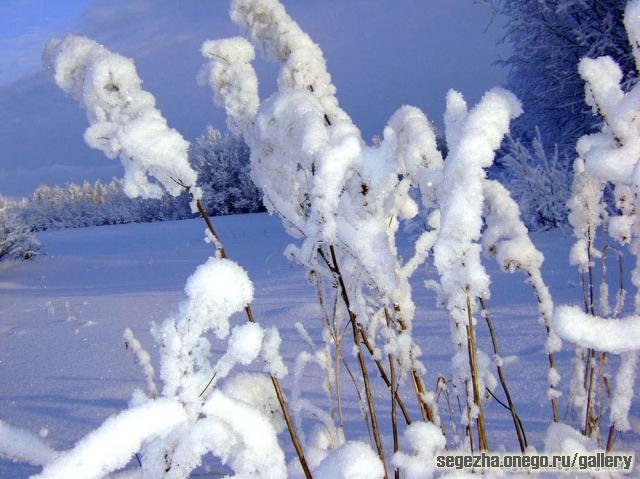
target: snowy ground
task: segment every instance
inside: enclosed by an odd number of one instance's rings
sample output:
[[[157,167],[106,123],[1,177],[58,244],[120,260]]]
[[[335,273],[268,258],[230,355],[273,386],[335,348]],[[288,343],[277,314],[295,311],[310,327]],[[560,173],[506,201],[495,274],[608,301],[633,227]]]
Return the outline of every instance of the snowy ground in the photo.
[[[203,242],[204,224],[196,220],[137,225],[124,225],[50,232],[38,235],[48,254],[30,263],[1,266],[0,278],[0,419],[36,432],[46,428],[50,442],[56,448],[65,449],[112,414],[124,408],[134,388],[144,388],[144,380],[130,353],[124,350],[121,338],[124,327],[131,327],[146,347],[152,348],[148,322],[162,320],[183,298],[182,288],[189,274],[212,253],[212,247]],[[284,340],[283,351],[291,371],[296,353],[307,348],[293,325],[301,320],[315,338],[321,323],[314,289],[306,283],[303,270],[290,264],[281,253],[289,240],[277,219],[263,215],[242,215],[215,219],[229,255],[247,269],[256,287],[255,311],[259,322],[279,327]],[[503,355],[509,358],[505,370],[530,443],[540,447],[550,418],[550,406],[545,398],[546,358],[543,350],[544,328],[537,322],[535,301],[522,276],[501,274],[491,260],[486,260],[493,277],[493,296],[489,304]],[[435,308],[435,297],[421,285],[433,271],[424,271],[414,277],[414,297],[418,305],[415,328],[428,370],[427,381],[431,388],[439,375],[450,376],[449,360],[451,355],[448,324],[444,312]],[[557,232],[534,235],[534,240],[547,258],[543,271],[556,303],[579,303],[581,296],[578,275],[567,260],[571,239]],[[491,449],[497,449],[503,443],[509,451],[518,449],[509,413],[494,401],[487,406]],[[343,383],[349,438],[365,438],[367,433],[360,416],[355,393],[348,382]],[[303,388],[305,396],[327,409],[319,368],[307,368]],[[571,365],[572,347],[566,347],[557,355],[565,392],[559,408],[567,423],[573,421],[565,403]],[[387,443],[392,439],[387,410],[388,396],[381,380],[375,380],[380,418]],[[38,470],[0,459],[0,478],[26,477]],[[640,451],[639,437],[627,433],[616,445],[621,449]],[[479,325],[480,346],[487,352],[491,351],[485,325]],[[416,418],[415,399],[406,393],[406,402]],[[640,416],[640,404],[636,399],[631,413]],[[443,418],[448,422],[445,402],[439,403]],[[215,463],[208,468],[223,471]]]

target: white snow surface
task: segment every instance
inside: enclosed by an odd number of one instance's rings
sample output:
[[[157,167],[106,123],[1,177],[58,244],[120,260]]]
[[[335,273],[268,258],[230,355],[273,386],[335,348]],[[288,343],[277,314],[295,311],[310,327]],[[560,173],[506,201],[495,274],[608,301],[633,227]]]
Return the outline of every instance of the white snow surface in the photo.
[[[48,232],[37,234],[48,254],[32,262],[0,266],[0,420],[28,432],[33,440],[43,427],[50,433],[32,444],[39,448],[40,462],[55,450],[65,451],[108,418],[125,410],[134,390],[146,388],[147,379],[121,341],[123,332],[128,326],[150,355],[153,366],[159,366],[159,351],[149,331],[149,323],[169,317],[184,300],[184,286],[188,277],[213,254],[212,246],[202,242],[202,220],[123,225]],[[278,219],[264,214],[214,218],[228,253],[248,272],[255,289],[243,299],[253,298],[254,313],[266,333],[276,325],[282,340],[280,351],[284,364],[293,370],[297,354],[309,349],[294,326],[299,320],[312,337],[319,338],[322,328],[315,288],[307,283],[303,268],[292,264],[281,254],[290,240]],[[515,358],[503,364],[513,398],[525,427],[529,443],[542,451],[550,418],[546,396],[548,376],[544,329],[539,323],[538,305],[524,276],[502,273],[497,262],[485,261],[494,293],[487,302],[504,357]],[[439,374],[451,379],[452,346],[446,311],[436,308],[436,294],[422,287],[423,281],[436,277],[433,268],[419,268],[411,279],[416,307],[413,336],[423,352],[427,384],[434,384]],[[566,258],[573,239],[558,232],[532,234],[533,243],[545,256],[542,272],[556,303],[581,305],[580,275]],[[258,358],[249,366],[236,365],[234,370],[260,375],[241,379],[255,384],[255,394],[245,399],[269,418],[290,463],[295,458],[273,396],[264,397],[260,391],[270,391],[270,379],[262,375],[266,363]],[[495,400],[484,404],[491,445],[504,444],[508,451],[519,450],[509,415]],[[347,379],[342,383],[346,441],[369,442],[353,386]],[[324,410],[329,408],[323,388],[325,372],[312,365],[304,369],[299,386],[301,397]],[[384,444],[391,458],[392,441],[387,388],[377,375],[370,371]],[[18,463],[0,455],[0,478],[27,478],[42,471],[39,466]],[[573,346],[567,343],[556,355],[556,369],[563,378],[571,377]],[[209,455],[194,472],[216,471],[231,474],[232,470]],[[563,394],[558,403],[562,420],[579,430],[571,415],[563,416],[569,396],[566,379],[558,385]],[[640,453],[640,439],[630,430],[619,441],[619,448]],[[213,358],[217,361],[227,349],[227,341],[208,334]],[[413,418],[419,417],[410,383],[400,389]],[[479,347],[486,351],[492,350],[485,325],[479,320],[477,330]],[[414,255],[413,245],[402,232],[397,243],[404,258]],[[225,397],[234,397],[236,377],[221,382]],[[615,354],[607,360],[612,379],[621,361]],[[441,395],[439,407],[444,425],[450,424],[446,404]],[[289,399],[294,378],[292,373],[281,380]],[[640,416],[639,399],[630,396],[632,418]],[[231,327],[245,323],[243,312],[233,314]],[[631,271],[631,257],[625,257],[625,272]],[[134,457],[127,465],[133,472],[138,466]],[[306,415],[302,421],[306,429],[313,424]],[[412,454],[412,449],[403,443],[403,453]],[[612,289],[618,277],[611,273]],[[629,304],[621,316],[629,316]]]

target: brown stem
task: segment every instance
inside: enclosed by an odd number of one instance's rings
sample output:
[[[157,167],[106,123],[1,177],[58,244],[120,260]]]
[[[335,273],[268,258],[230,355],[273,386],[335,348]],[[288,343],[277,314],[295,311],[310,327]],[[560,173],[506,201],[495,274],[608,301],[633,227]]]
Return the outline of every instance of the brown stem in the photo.
[[[471,407],[469,403],[468,383],[468,379],[465,379],[464,384],[465,382],[465,388],[467,399],[467,410],[466,408],[467,416],[467,423],[466,432],[468,436],[470,445],[471,453],[474,453],[474,446],[473,435],[471,415]]]
[[[355,377],[348,363],[342,355],[341,359],[350,378],[353,384],[358,397],[361,412],[362,412],[365,425],[366,425],[368,434],[370,440],[373,440],[370,423],[366,409],[364,405],[364,401]]]
[[[587,394],[587,400],[585,421],[584,430],[584,435],[590,438],[594,429],[594,415],[593,408],[594,410],[593,399],[594,381],[595,371],[595,367],[590,364],[588,385]],[[591,363],[592,359],[587,359]],[[591,351],[593,355],[593,350],[591,350]]]
[[[363,352],[358,330],[361,329],[357,323],[357,318],[351,307],[351,304],[344,280],[338,265],[337,257],[333,245],[329,245],[329,248],[334,271],[340,287],[342,298],[348,313],[352,329],[354,341],[357,351],[357,357],[363,379],[372,428],[373,429],[374,439],[379,457],[383,465],[384,471],[384,478],[388,479],[386,468],[386,463],[375,409],[375,405]]]
[[[449,420],[453,435],[455,440],[457,436],[457,429],[453,411],[450,400],[447,381],[443,376],[439,376],[436,383],[436,404],[439,400],[439,392],[442,390],[446,401],[449,414]],[[444,389],[440,388],[440,382],[444,383]]]
[[[412,366],[411,370],[412,380],[418,404],[420,408],[422,415],[424,421],[435,423],[435,415],[430,406],[424,400],[425,387],[423,382],[415,367]],[[398,316],[398,322],[402,331],[407,331],[407,324]],[[399,313],[399,309],[397,306],[395,309],[397,313]],[[385,313],[387,313],[385,308]],[[444,427],[443,430],[444,435]]]
[[[488,451],[488,443],[485,426],[484,417],[481,401],[481,394],[479,388],[479,384],[477,364],[477,348],[475,340],[475,336],[471,306],[471,298],[467,294],[467,301],[468,323],[466,327],[468,342],[467,340],[469,363],[470,367],[473,393],[473,400],[478,410],[476,418],[476,424],[478,436],[479,450]]]
[[[596,352],[590,348],[587,353],[587,360],[585,372],[585,378],[584,385],[587,390],[587,402],[584,432],[585,436],[591,436],[594,422],[593,402],[594,370],[593,360]],[[587,255],[588,259],[588,276],[589,298],[589,314],[595,317],[595,312],[594,305],[595,301],[594,296],[594,271],[591,252],[593,241],[591,228],[589,228],[588,233]]]
[[[615,422],[612,422],[609,429],[606,447],[606,452],[609,453],[613,448],[615,437]]]
[[[550,399],[552,408],[552,412],[553,422],[559,422],[557,399],[554,395]],[[550,322],[550,318],[547,318],[545,314],[541,313],[544,323],[547,335],[547,338],[549,338],[551,334]],[[549,369],[551,370],[555,369],[555,358],[553,352],[549,351],[547,354]],[[539,304],[542,304],[542,299],[540,293],[536,287],[534,282],[531,281],[532,286],[536,299]],[[530,271],[527,271],[529,278],[532,279],[532,275]],[[554,389],[556,388],[550,385],[548,386]]]
[[[388,358],[390,370],[391,385],[390,389],[391,411],[392,430],[393,438],[393,449],[395,455],[399,450],[398,428],[397,421],[397,404],[395,397],[397,390],[395,371],[395,360],[392,354],[388,353]],[[387,328],[391,329],[390,317],[387,310],[385,309]],[[394,479],[400,479],[400,472],[397,466],[394,470]]]
[[[311,276],[315,277],[315,282],[318,300],[322,311],[323,335],[324,338],[324,331],[329,331],[334,341],[336,357],[335,362],[336,366],[339,366],[338,351],[338,343],[334,334],[334,329],[331,327],[327,311],[323,293],[323,289],[320,280],[317,276],[313,270]],[[340,396],[339,375],[338,370],[336,369],[332,378],[329,370],[326,371],[327,377],[329,403],[331,411],[331,416],[334,421],[335,419],[335,412],[332,403],[332,397],[334,392],[334,388],[331,383],[333,379],[335,382],[335,392],[338,409],[339,423],[342,430],[343,421]],[[329,342],[325,341],[328,350],[329,360],[332,360],[331,355],[331,348]]]
[[[498,363],[496,363],[497,370],[499,379],[506,398],[513,421],[521,451],[523,455],[528,444],[527,443],[526,435],[519,417],[516,411],[516,407],[512,400],[510,392],[507,385],[502,366]],[[484,299],[480,298],[480,302],[483,312],[490,334],[494,352],[500,358],[500,352],[493,326]]]
[[[278,379],[271,374],[272,383],[285,420],[290,437],[306,479],[312,479],[311,472],[305,458],[301,443],[298,437],[289,412],[287,403]],[[217,242],[217,248],[221,258],[228,258],[227,254],[208,214],[203,207],[201,201],[197,198],[196,206],[200,214],[204,220],[211,234]],[[254,323],[256,322],[250,305],[246,305],[245,311],[248,321]]]
[[[362,341],[377,367],[380,375],[387,387],[391,389],[391,382],[387,374],[381,361],[374,358],[374,349],[367,336],[363,328],[359,328]],[[396,390],[394,394],[396,402],[398,403],[407,425],[411,425],[412,420],[404,403],[401,397]]]

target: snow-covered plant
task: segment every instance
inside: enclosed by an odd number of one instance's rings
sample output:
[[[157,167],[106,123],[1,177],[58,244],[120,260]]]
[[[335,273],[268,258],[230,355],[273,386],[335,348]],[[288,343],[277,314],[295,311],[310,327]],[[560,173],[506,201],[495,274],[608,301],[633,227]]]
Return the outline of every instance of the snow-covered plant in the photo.
[[[372,430],[380,461],[387,463],[380,443],[376,413],[363,349],[367,349],[389,390],[392,410],[404,407],[397,394],[398,386],[409,380],[416,392],[423,420],[441,426],[433,393],[426,390],[422,379],[425,369],[419,359],[420,349],[411,336],[415,311],[409,279],[435,249],[435,262],[441,277],[438,290],[452,317],[452,333],[458,352],[453,362],[460,388],[466,391],[469,406],[465,421],[480,417],[485,387],[493,389],[496,382],[489,370],[491,359],[475,347],[475,318],[471,310],[488,298],[489,279],[480,261],[481,234],[485,219],[492,222],[493,242],[507,270],[521,269],[528,273],[539,300],[541,317],[547,329],[553,304],[539,272],[543,257],[533,246],[516,207],[506,189],[494,194],[485,214],[484,189],[493,186],[485,177],[512,119],[520,114],[520,105],[513,95],[501,89],[490,90],[470,113],[460,93],[449,93],[447,116],[447,148],[439,149],[432,124],[418,108],[403,106],[391,118],[380,139],[368,146],[348,115],[340,107],[321,50],[296,24],[277,0],[232,0],[231,17],[268,58],[281,63],[277,91],[261,103],[257,93],[257,75],[251,65],[254,56],[252,44],[240,37],[205,42],[201,51],[209,61],[201,75],[213,88],[215,102],[226,109],[229,128],[241,134],[251,149],[252,178],[262,190],[266,209],[279,215],[287,231],[300,242],[288,247],[285,254],[307,267],[311,281],[325,280],[335,291],[351,328]],[[395,239],[400,223],[414,218],[420,209],[414,193],[419,190],[419,201],[428,214],[428,228],[416,239],[414,256],[406,259],[399,256]],[[557,396],[557,378],[552,367],[550,377],[552,400]],[[337,359],[340,346],[335,335],[325,334],[325,341],[332,341]],[[551,355],[557,347],[557,341],[550,332],[548,350]],[[501,220],[501,207],[513,214],[506,223]],[[397,445],[397,425],[392,411],[393,434]],[[487,448],[485,432],[479,446]],[[514,424],[519,420],[511,403]]]
[[[379,145],[367,146],[347,114],[339,108],[333,85],[320,50],[287,14],[279,2],[238,1],[232,3],[231,18],[246,29],[254,42],[261,47],[267,56],[281,63],[277,92],[260,105],[257,99],[257,81],[251,65],[253,46],[242,38],[205,42],[202,51],[211,61],[205,70],[215,93],[215,100],[226,108],[230,129],[239,128],[252,150],[252,176],[263,192],[267,209],[280,215],[287,230],[303,243],[287,248],[287,254],[304,265],[317,276],[330,278],[338,289],[351,326],[358,362],[364,383],[369,415],[379,456],[384,458],[363,350],[368,349],[383,376],[389,379],[375,346],[379,337],[386,343],[387,352],[414,381],[421,409],[426,419],[437,420],[421,379],[424,369],[418,360],[419,351],[410,334],[414,308],[407,279],[424,258],[423,250],[405,268],[397,256],[395,236],[400,219],[413,217],[418,207],[407,192],[419,169],[441,166],[442,159],[435,147],[435,137],[423,114],[418,111],[414,132],[408,112],[398,114],[396,131],[391,123]],[[399,142],[406,146],[409,135],[419,136],[421,143],[411,148],[396,148]]]
[[[461,94],[454,91],[449,91],[445,116],[446,136],[449,153],[445,161],[442,179],[439,185],[441,219],[440,230],[434,248],[434,262],[440,276],[440,296],[450,314],[452,337],[456,350],[454,360],[454,380],[466,391],[467,405],[466,426],[471,429],[471,422],[475,420],[479,449],[488,450],[488,445],[482,406],[485,387],[492,389],[491,382],[495,382],[487,368],[490,363],[486,354],[478,350],[476,343],[474,310],[479,310],[478,303],[490,298],[489,277],[481,261],[481,239],[486,168],[490,167],[503,138],[508,133],[510,121],[522,113],[520,103],[511,93],[500,89],[494,89],[487,93],[476,107],[470,111]],[[526,258],[531,253],[540,254],[534,249],[522,253]],[[460,367],[467,362],[468,367]],[[469,433],[470,442],[473,436]]]
[[[431,479],[435,471],[434,459],[437,454],[442,452],[447,444],[439,428],[432,424],[428,423],[419,422],[408,426],[404,434],[405,441],[411,449],[411,453],[399,452],[394,455],[393,462],[407,479]]]
[[[231,263],[210,218],[201,203],[201,190],[196,184],[197,175],[188,162],[188,144],[177,131],[170,129],[155,104],[153,96],[142,89],[133,61],[113,53],[90,39],[71,35],[62,40],[52,40],[47,46],[44,57],[58,85],[77,99],[85,107],[90,125],[85,134],[86,143],[112,157],[119,156],[124,166],[124,192],[130,197],[156,198],[165,191],[175,196],[186,190],[193,196],[192,209],[199,211],[207,226],[207,238],[213,241],[216,251],[216,264],[235,264]],[[189,296],[199,298],[186,305],[195,323],[189,319],[164,323],[163,339],[173,338],[172,342],[165,344],[162,373],[165,384],[164,395],[179,398],[191,414],[200,407],[193,395],[197,388],[196,376],[204,370],[211,374],[210,385],[224,378],[236,363],[246,364],[248,355],[243,352],[250,346],[261,346],[264,333],[256,321],[247,299],[243,308],[249,322],[242,330],[236,328],[236,335],[232,334],[227,352],[211,369],[204,361],[208,351],[208,341],[198,338],[212,327],[221,339],[228,334],[228,324],[224,321],[208,326],[202,315],[229,315],[234,312],[233,303],[216,305],[215,298],[200,298],[200,290],[207,292],[207,285],[202,281],[190,281],[193,290],[186,289]],[[261,449],[270,452],[276,462],[283,452],[247,437],[247,427],[237,431],[240,436],[216,442],[225,432],[210,434],[215,425],[209,424],[202,427],[188,427],[186,433],[194,435],[189,441],[200,441],[204,434],[205,447],[193,456],[193,444],[169,454],[171,447],[163,443],[148,462],[154,469],[153,478],[163,471],[161,461],[178,453],[186,455],[183,460],[186,470],[195,467],[204,453],[222,446],[223,461],[230,461],[232,467],[244,474],[254,469],[263,456],[256,453]],[[311,476],[278,379],[286,372],[278,353],[272,349],[280,343],[276,332],[270,331],[266,359],[268,372],[292,442],[306,478]],[[227,400],[217,391],[212,394],[213,409],[219,406],[222,419],[235,411],[240,413],[244,407]],[[238,276],[232,275],[225,291],[233,291],[244,298],[243,283]],[[260,441],[269,441],[271,436],[266,429]],[[257,456],[236,461],[233,456]],[[237,449],[229,452],[229,445]]]
[[[544,230],[559,227],[566,223],[568,214],[566,203],[570,194],[570,164],[566,161],[561,161],[557,147],[549,154],[545,149],[538,129],[533,139],[530,147],[521,139],[509,136],[505,154],[499,158],[501,170],[498,176],[509,190],[512,196],[519,206],[523,220],[528,228],[535,230]]]
[[[44,59],[58,86],[82,104],[90,124],[84,135],[85,142],[91,147],[101,151],[110,158],[119,157],[124,168],[124,191],[132,197],[158,198],[164,190],[176,197],[184,189],[179,183],[195,187],[196,174],[188,163],[188,144],[177,131],[169,128],[165,119],[156,107],[154,97],[141,88],[142,80],[138,77],[133,61],[110,51],[101,45],[85,37],[71,35],[61,40],[51,40],[46,47]]]
[[[486,254],[495,256],[496,260],[503,271],[511,273],[518,271],[524,271],[532,287],[537,300],[541,324],[545,326],[547,337],[545,344],[549,365],[547,396],[551,402],[553,419],[556,423],[559,418],[558,414],[557,399],[561,394],[559,390],[560,375],[555,367],[555,359],[554,354],[561,349],[561,341],[551,326],[551,322],[554,306],[549,290],[544,281],[541,273],[541,269],[544,257],[535,247],[528,234],[527,228],[522,222],[518,206],[504,186],[495,181],[485,180],[483,189],[485,204],[485,211],[484,215],[486,226],[482,239],[482,246]],[[498,372],[502,381],[502,369],[498,365]]]
[[[109,418],[98,428],[79,441],[73,449],[61,452],[52,451],[42,440],[33,441],[28,434],[0,423],[0,449],[14,458],[44,466],[42,472],[34,477],[55,479],[75,476],[80,470],[85,478],[100,478],[126,466],[136,452],[141,468],[137,477],[154,478],[183,478],[201,464],[204,456],[210,452],[236,473],[234,477],[285,478],[287,474],[284,454],[276,437],[284,428],[276,397],[267,375],[254,373],[248,381],[242,376],[230,377],[222,387],[217,386],[238,365],[248,365],[261,356],[265,341],[265,331],[256,323],[232,324],[232,315],[243,312],[253,297],[253,286],[244,270],[230,260],[213,257],[196,269],[185,285],[186,298],[176,313],[151,329],[160,351],[160,377],[164,386],[158,395],[149,356],[128,328],[124,335],[125,343],[133,349],[147,379],[149,394],[138,390],[134,392],[128,409]],[[211,349],[212,336],[227,343],[225,353],[214,361]],[[259,387],[260,394],[255,394],[257,386],[266,383],[268,387]],[[270,363],[266,361],[265,370],[270,371]]]
[[[569,218],[574,230],[576,241],[571,253],[571,262],[578,267],[583,276],[584,296],[584,313],[572,307],[560,307],[553,317],[558,335],[578,345],[572,394],[584,420],[583,434],[599,438],[599,429],[594,410],[595,380],[603,381],[601,370],[607,353],[621,354],[622,358],[610,407],[610,431],[606,449],[612,448],[615,430],[629,430],[628,414],[635,377],[638,348],[635,316],[622,319],[599,317],[595,309],[594,274],[595,260],[604,253],[596,248],[596,232],[600,226],[606,226],[610,237],[622,245],[626,245],[636,258],[636,265],[630,279],[636,291],[634,299],[634,315],[640,314],[640,218],[638,214],[640,135],[637,120],[640,110],[640,88],[637,84],[625,92],[623,88],[623,73],[619,64],[609,56],[593,59],[584,57],[579,63],[579,72],[585,82],[586,102],[600,118],[602,125],[600,132],[580,137],[576,149],[579,155],[574,165],[575,176],[569,207],[571,211]],[[640,37],[640,0],[631,0],[625,9],[624,22],[636,63],[636,70],[640,69],[640,56],[638,52]],[[607,184],[613,188],[617,212],[609,216],[605,210],[603,192]],[[612,314],[618,315],[622,306],[617,306]],[[606,307],[600,309],[600,313],[610,313]],[[600,363],[596,379],[597,357]],[[608,298],[600,298],[602,304]],[[604,287],[603,294],[609,293]]]
[[[15,204],[0,195],[0,261],[7,260],[28,260],[37,255],[40,248],[40,244],[35,237],[26,223],[24,223]]]

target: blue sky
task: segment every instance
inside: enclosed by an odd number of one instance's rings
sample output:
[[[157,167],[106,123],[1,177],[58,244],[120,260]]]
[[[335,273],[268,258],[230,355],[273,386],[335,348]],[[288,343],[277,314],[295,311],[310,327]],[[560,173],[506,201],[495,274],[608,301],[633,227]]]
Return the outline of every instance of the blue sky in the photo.
[[[70,27],[72,23],[91,2],[91,0],[76,0],[72,1],[58,0],[3,0],[0,4],[0,85],[19,78],[26,73],[38,70],[40,66],[40,54],[43,43],[53,35]]]
[[[210,91],[197,85],[195,78],[202,61],[198,49],[204,40],[235,35],[239,33],[227,17],[227,0],[7,0],[0,2],[0,179],[0,193],[13,197],[29,193],[40,183],[108,179],[120,173],[119,164],[88,148],[81,138],[87,122],[77,104],[57,90],[40,66],[41,49],[48,38],[70,32],[90,36],[115,51],[134,59],[145,88],[155,95],[159,106],[171,125],[191,141],[202,133],[208,124],[224,129],[224,113],[212,104]],[[350,114],[367,139],[381,132],[389,116],[404,103],[421,107],[436,125],[441,125],[446,91],[454,87],[463,92],[470,102],[476,102],[486,89],[504,82],[505,72],[493,63],[507,52],[497,44],[502,33],[499,19],[492,22],[488,8],[471,0],[283,0],[289,12],[323,49],[342,107]],[[275,66],[259,60],[256,65],[260,78],[261,97],[266,98],[275,86]]]

